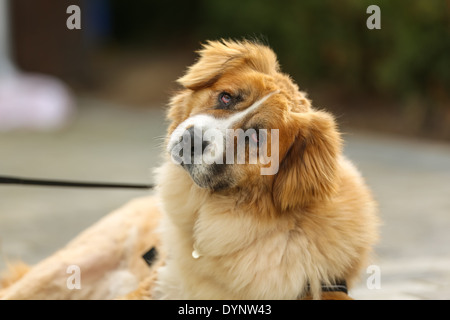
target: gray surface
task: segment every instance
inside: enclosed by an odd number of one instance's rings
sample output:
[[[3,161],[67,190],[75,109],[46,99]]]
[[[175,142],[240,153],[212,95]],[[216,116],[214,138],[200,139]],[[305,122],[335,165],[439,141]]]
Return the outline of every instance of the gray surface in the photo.
[[[367,289],[366,282],[372,274],[363,274],[360,285],[350,293],[357,299],[450,299],[450,145],[347,130],[345,152],[361,170],[379,203],[381,216],[383,221],[381,241],[376,249],[377,256],[374,262],[381,270],[381,289]],[[0,174],[47,178],[131,182],[152,182],[152,170],[159,162],[159,152],[166,126],[162,109],[139,110],[123,108],[83,98],[76,118],[70,126],[59,132],[22,132],[0,133]],[[145,195],[145,191],[88,190],[0,186],[0,270],[5,267],[6,259],[20,259],[32,264],[48,256],[101,217],[134,197]]]
[[[420,141],[395,137],[358,132],[344,136],[347,142],[345,152],[357,165],[363,173],[379,204],[380,213],[383,223],[380,243],[377,247],[377,259],[374,263],[380,266],[381,274],[381,289],[368,290],[365,284],[370,274],[363,275],[362,283],[353,293],[357,298],[378,299],[450,299],[450,145],[427,141]]]
[[[66,129],[56,132],[22,132],[0,133],[0,174],[39,178],[134,183],[144,183],[153,182],[151,169],[159,160],[159,149],[166,129],[162,109],[131,110],[112,105],[105,105],[98,101],[81,100],[81,106],[72,123]],[[81,231],[112,210],[122,205],[131,198],[148,194],[145,190],[69,189],[38,187],[6,186],[0,185],[0,243],[1,247],[0,268],[5,266],[5,258],[22,259],[29,263],[37,262],[68,242]]]

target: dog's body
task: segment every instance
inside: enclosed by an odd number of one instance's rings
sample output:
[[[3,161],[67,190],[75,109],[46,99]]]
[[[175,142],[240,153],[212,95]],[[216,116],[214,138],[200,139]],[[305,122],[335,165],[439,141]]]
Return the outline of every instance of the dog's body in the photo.
[[[325,112],[313,109],[310,102],[289,77],[280,72],[275,55],[268,47],[252,42],[219,41],[206,44],[200,52],[200,58],[178,82],[184,87],[171,100],[168,117],[171,121],[168,132],[167,145],[168,159],[157,171],[157,197],[163,217],[160,228],[162,245],[159,249],[165,259],[156,265],[155,273],[127,298],[185,299],[296,299],[308,297],[321,298],[323,285],[346,282],[351,287],[367,263],[377,235],[378,222],[374,202],[358,171],[341,153],[341,139],[332,116]],[[211,129],[224,135],[223,141],[207,140],[200,149],[203,153],[199,162],[188,163],[186,151],[180,157],[178,145],[188,131],[192,137]],[[243,164],[235,163],[236,155],[222,162],[241,132],[227,141],[229,131],[238,129],[268,129],[266,136],[251,133],[244,149],[261,157],[259,163],[250,163],[248,154]],[[261,148],[272,149],[270,154],[250,149],[251,140]],[[192,159],[196,159],[194,144],[189,144]],[[270,166],[273,170],[269,175],[261,173]]]
[[[353,284],[367,260],[376,236],[377,222],[374,203],[366,186],[354,166],[341,155],[341,141],[332,117],[326,113],[312,109],[310,103],[289,77],[279,72],[277,61],[272,51],[265,46],[248,42],[209,42],[200,52],[200,58],[179,81],[185,88],[172,99],[169,117],[172,123],[169,129],[169,151],[173,150],[171,143],[180,137],[179,129],[197,125],[206,130],[209,122],[218,127],[217,121],[209,121],[205,114],[214,119],[229,119],[238,113],[253,108],[252,112],[229,124],[227,129],[255,127],[279,130],[279,171],[272,175],[260,175],[262,165],[254,164],[209,165],[204,163],[188,166],[175,164],[168,160],[158,171],[159,196],[165,216],[163,224],[163,242],[168,254],[166,265],[159,271],[158,284],[154,291],[155,297],[177,299],[297,299],[309,294],[316,298],[320,297],[322,285],[344,281]],[[231,108],[223,108],[223,91],[229,95],[224,102],[236,101]],[[213,166],[228,166],[218,170]]]
[[[341,157],[339,167],[342,173],[340,185],[341,192],[325,203],[318,204],[315,208],[306,209],[295,215],[270,215],[263,206],[239,205],[239,194],[233,197],[213,194],[196,186],[187,178],[181,179],[185,173],[169,164],[161,168],[160,194],[166,216],[164,223],[163,241],[170,257],[159,273],[159,283],[156,289],[156,297],[179,299],[295,299],[306,295],[309,284],[314,297],[319,297],[321,285],[344,280],[351,286],[367,260],[373,235],[371,231],[373,220],[369,195],[358,174],[349,162]],[[201,256],[197,259],[192,258],[194,247]]]

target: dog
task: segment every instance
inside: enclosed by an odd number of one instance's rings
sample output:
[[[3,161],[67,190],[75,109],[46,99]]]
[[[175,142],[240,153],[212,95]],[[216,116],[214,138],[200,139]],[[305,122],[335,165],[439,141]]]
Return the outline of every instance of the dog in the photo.
[[[342,283],[352,286],[367,263],[377,236],[378,221],[375,203],[359,172],[342,154],[342,140],[333,117],[329,113],[314,109],[310,101],[289,76],[281,72],[276,56],[270,48],[257,42],[224,40],[207,42],[199,52],[199,58],[178,81],[183,88],[172,97],[167,117],[171,122],[168,130],[167,149],[170,156],[157,172],[157,185],[163,213],[162,230],[163,248],[167,254],[165,265],[160,268],[152,295],[158,299],[296,299],[308,297],[320,299],[324,287]],[[250,155],[245,156],[245,163],[237,164],[237,156],[223,159],[238,147],[229,142],[236,141],[245,130],[253,130],[244,145],[248,154],[252,141],[278,154],[278,164],[268,163],[266,157],[255,163],[248,163]],[[193,139],[203,134],[197,149],[203,151],[201,160],[194,153]],[[205,139],[207,130],[219,132],[214,139]],[[271,174],[261,174],[270,167],[275,168]],[[231,140],[223,138],[239,130]],[[257,135],[260,129],[267,130],[265,135]],[[273,139],[273,132],[277,133],[277,139]]]
[[[28,271],[20,272],[0,294],[1,298],[53,298],[192,299],[349,299],[346,290],[354,285],[369,262],[378,236],[378,217],[376,204],[360,173],[342,153],[342,139],[333,116],[327,112],[313,108],[312,103],[288,75],[281,72],[275,53],[266,45],[253,41],[220,40],[206,42],[198,52],[199,58],[178,81],[181,87],[170,100],[167,115],[169,122],[163,163],[156,171],[156,195],[131,203],[87,230],[62,250]],[[69,264],[80,265],[84,275],[84,290],[68,291],[65,287],[67,274],[62,271]],[[141,257],[144,248],[156,248],[159,259],[148,268]]]

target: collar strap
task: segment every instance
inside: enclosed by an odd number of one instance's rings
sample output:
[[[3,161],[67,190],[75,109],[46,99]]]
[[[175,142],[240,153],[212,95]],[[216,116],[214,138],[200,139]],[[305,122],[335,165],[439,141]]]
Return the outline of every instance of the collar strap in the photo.
[[[342,281],[338,281],[334,284],[328,285],[322,284],[321,287],[322,292],[342,292],[346,294],[348,294],[348,290],[347,285],[345,280],[340,280]],[[307,288],[309,292],[310,290],[310,286],[308,283]]]
[[[321,286],[322,290],[322,292],[344,292],[342,293],[348,294],[348,290],[347,285],[345,280],[343,280],[331,285],[323,285]]]
[[[150,268],[158,257],[158,253],[156,247],[152,247],[151,249],[142,255],[142,257],[146,263],[147,263]]]

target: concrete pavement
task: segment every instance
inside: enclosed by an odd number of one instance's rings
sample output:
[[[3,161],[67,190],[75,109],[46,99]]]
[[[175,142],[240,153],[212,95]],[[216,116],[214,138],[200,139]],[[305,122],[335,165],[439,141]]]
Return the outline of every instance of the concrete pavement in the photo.
[[[381,241],[376,249],[377,256],[373,263],[375,267],[362,275],[361,284],[350,292],[356,299],[450,299],[450,144],[417,140],[351,130],[347,128],[344,138],[346,142],[345,152],[363,173],[379,204],[381,217],[383,221]],[[58,132],[20,132],[0,133],[0,174],[61,179],[110,181],[115,182],[152,182],[151,168],[158,166],[160,149],[166,126],[162,108],[144,110],[127,108],[85,98],[80,100],[79,111],[70,126]],[[0,270],[4,269],[7,259],[21,259],[28,263],[33,264],[51,254],[104,215],[134,197],[145,195],[146,191],[100,190],[41,188],[0,185]]]
[[[381,289],[367,290],[366,282],[372,273],[366,274],[363,282],[353,293],[357,298],[378,299],[450,299],[450,144],[409,139],[385,135],[355,132],[345,136],[347,143],[345,152],[359,167],[371,187],[378,202],[383,225],[381,229],[381,241],[377,247],[377,259],[373,262],[381,267]]]

